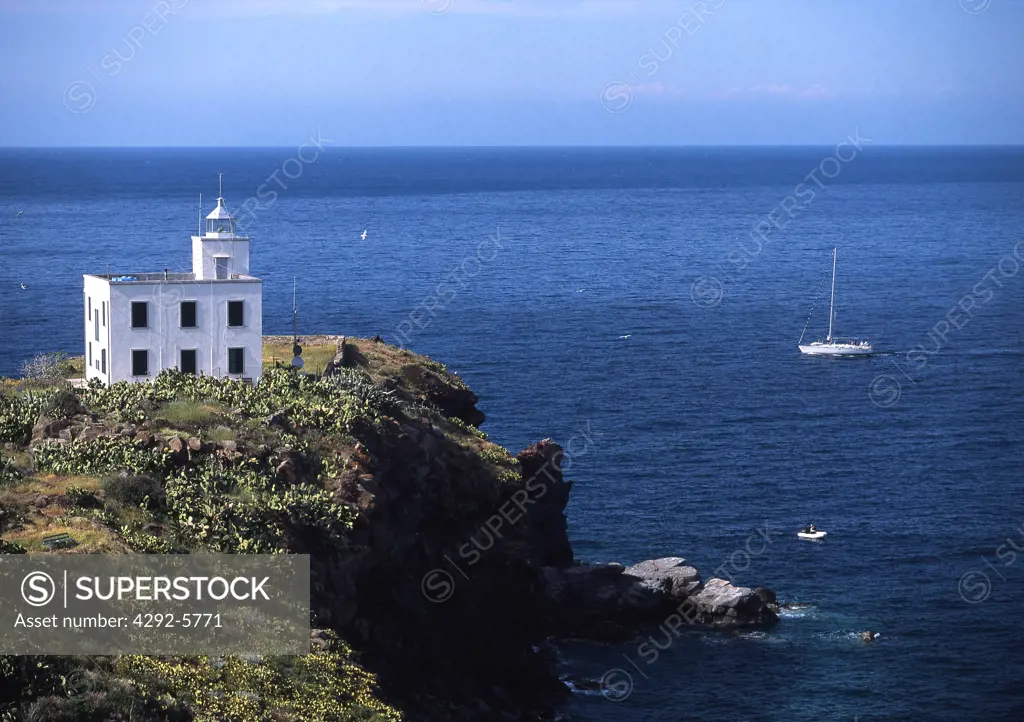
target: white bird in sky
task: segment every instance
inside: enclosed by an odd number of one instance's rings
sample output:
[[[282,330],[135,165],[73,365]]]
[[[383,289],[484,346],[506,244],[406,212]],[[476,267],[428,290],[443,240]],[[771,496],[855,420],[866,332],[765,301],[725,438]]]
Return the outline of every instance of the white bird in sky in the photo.
[[[584,289],[579,289],[575,292],[580,293],[582,293],[586,290]]]
[[[622,335],[618,338],[623,339],[627,339],[631,337],[631,334],[627,334],[629,335]]]
[[[363,240],[365,241],[367,237],[367,232],[365,229],[360,236],[361,240]]]
[[[20,287],[23,290],[27,290],[25,284],[21,282]]]
[[[15,217],[20,217],[24,212],[24,210],[19,210]]]

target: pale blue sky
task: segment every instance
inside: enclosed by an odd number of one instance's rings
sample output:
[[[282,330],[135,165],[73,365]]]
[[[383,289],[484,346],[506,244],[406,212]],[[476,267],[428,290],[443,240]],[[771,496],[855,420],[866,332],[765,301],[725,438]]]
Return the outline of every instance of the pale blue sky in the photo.
[[[0,145],[295,145],[318,129],[337,145],[492,145],[827,144],[837,142],[856,128],[879,144],[1023,143],[1024,0],[557,0],[1,0],[0,5]]]

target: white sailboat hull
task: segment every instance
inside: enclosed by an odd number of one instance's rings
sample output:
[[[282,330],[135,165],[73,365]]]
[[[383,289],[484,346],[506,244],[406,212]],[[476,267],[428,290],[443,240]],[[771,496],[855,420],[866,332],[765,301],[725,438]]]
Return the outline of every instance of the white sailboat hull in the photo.
[[[823,341],[816,341],[806,345],[801,343],[804,336],[802,332],[798,346],[801,353],[811,355],[834,356],[858,356],[869,355],[873,353],[873,349],[870,343],[866,341],[834,342],[833,337],[833,327],[835,299],[837,248],[833,248],[832,287],[829,308],[829,317],[828,334]]]
[[[832,343],[814,342],[810,344],[797,346],[802,353],[812,355],[844,356],[859,355],[868,355],[873,353],[873,349],[871,345],[867,343]]]

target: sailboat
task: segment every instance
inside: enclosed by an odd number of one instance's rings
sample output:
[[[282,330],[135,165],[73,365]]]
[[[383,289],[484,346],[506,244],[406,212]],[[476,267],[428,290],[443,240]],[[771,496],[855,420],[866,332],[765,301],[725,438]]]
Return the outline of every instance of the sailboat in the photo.
[[[873,353],[873,349],[869,342],[860,340],[850,341],[837,341],[833,339],[832,330],[834,314],[835,284],[837,249],[833,248],[832,286],[831,292],[828,335],[824,341],[819,340],[806,345],[802,345],[803,333],[798,343],[798,347],[801,353],[815,355],[845,356],[852,355],[867,355]]]

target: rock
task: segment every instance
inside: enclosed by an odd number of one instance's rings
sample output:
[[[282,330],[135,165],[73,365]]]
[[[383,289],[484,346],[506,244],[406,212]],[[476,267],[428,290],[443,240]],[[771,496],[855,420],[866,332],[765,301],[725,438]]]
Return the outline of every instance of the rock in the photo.
[[[880,635],[871,631],[864,631],[859,634],[861,639],[864,643],[871,643]]]
[[[280,451],[278,455],[281,460],[278,464],[275,470],[277,474],[290,484],[294,484],[301,483],[308,472],[308,468],[305,460],[300,453],[292,449],[285,449]]]
[[[448,417],[458,418],[467,424],[479,427],[485,420],[485,415],[475,407],[479,399],[468,387],[455,385],[449,382],[440,374],[419,364],[407,364],[401,368],[402,375],[425,396],[428,401],[436,406]]]
[[[329,630],[317,629],[311,629],[310,635],[311,650],[326,652],[330,651],[334,645],[334,636]]]
[[[233,440],[227,440],[220,442],[219,446],[222,450],[231,454],[238,452],[238,446],[237,441]]]
[[[188,462],[189,456],[189,448],[186,443],[179,437],[173,436],[166,441],[166,448],[170,451],[173,461],[178,465],[183,465]]]
[[[101,423],[87,423],[81,430],[78,436],[79,440],[93,440],[107,435],[107,428]]]
[[[660,559],[645,561],[627,568],[624,573],[640,580],[641,588],[663,593],[673,600],[682,600],[701,588],[700,574],[696,568],[685,565],[685,559],[678,557],[669,557]]]
[[[202,449],[202,441],[198,438],[194,437],[190,437],[187,442],[188,449],[192,452],[200,452]]]
[[[148,446],[152,444],[153,439],[152,435],[149,431],[143,430],[138,430],[135,434],[135,440],[144,446]]]
[[[777,619],[774,610],[752,589],[734,586],[722,579],[712,579],[705,585],[701,585],[699,572],[679,556],[645,561],[627,568],[616,564],[578,565],[566,569],[544,568],[543,573],[548,615],[555,635],[596,639],[613,639],[626,636],[640,627],[662,623],[671,615],[681,616],[687,623],[723,627],[735,627],[768,624]]]
[[[777,610],[779,605],[775,591],[761,587],[756,587],[754,590],[763,603],[773,607]]]
[[[263,419],[263,424],[268,427],[286,429],[288,426],[288,422],[287,417],[284,411],[278,411],[269,415]]]
[[[711,579],[705,584],[703,589],[688,600],[700,614],[700,621],[716,626],[748,625],[769,623],[776,620],[776,615],[762,600],[753,589],[733,586],[730,582],[720,579]]]
[[[73,440],[72,430],[69,428],[65,428],[58,432],[58,439],[63,440],[61,441],[69,442]]]
[[[60,433],[65,430],[70,426],[70,421],[66,419],[54,419],[41,414],[32,429],[30,445],[34,446],[47,440],[59,438]]]

